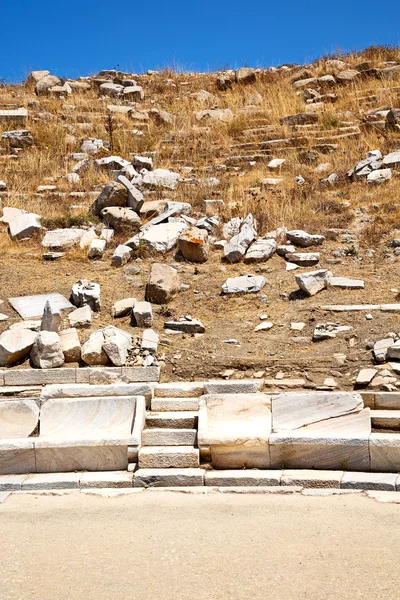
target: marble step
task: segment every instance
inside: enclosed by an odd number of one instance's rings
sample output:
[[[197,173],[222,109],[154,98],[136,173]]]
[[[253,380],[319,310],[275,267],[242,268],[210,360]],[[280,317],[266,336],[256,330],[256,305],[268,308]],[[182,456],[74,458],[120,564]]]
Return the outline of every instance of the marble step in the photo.
[[[198,417],[198,411],[177,411],[175,412],[147,412],[146,417],[146,428],[186,429],[193,429],[197,427]]]
[[[193,447],[187,446],[146,446],[139,449],[138,463],[139,469],[148,468],[152,469],[177,468],[199,468],[200,460],[199,450]]]
[[[185,411],[197,411],[199,408],[199,397],[182,398],[180,397],[174,398],[154,397],[151,401],[151,410],[158,412]]]
[[[142,446],[189,446],[193,447],[195,445],[197,437],[197,431],[194,429],[185,429],[152,428],[143,430],[142,435]]]
[[[149,468],[143,468],[135,471],[133,484],[135,488],[150,487],[177,487],[200,486],[204,486],[204,480],[205,470],[198,468],[165,468],[161,469]]]
[[[376,429],[400,429],[400,410],[371,410],[371,417],[372,427]]]

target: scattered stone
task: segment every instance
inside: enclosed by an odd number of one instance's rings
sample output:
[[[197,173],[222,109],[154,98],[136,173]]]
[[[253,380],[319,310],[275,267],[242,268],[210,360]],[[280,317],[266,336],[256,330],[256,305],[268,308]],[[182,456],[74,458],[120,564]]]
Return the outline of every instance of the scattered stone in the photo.
[[[31,361],[34,366],[41,369],[47,369],[61,367],[64,363],[64,356],[59,335],[55,332],[51,331],[41,331],[37,336],[34,342],[30,355]]]
[[[4,132],[1,136],[1,138],[7,140],[7,141],[11,149],[20,148],[25,148],[30,147],[34,145],[34,140],[31,134],[28,130],[16,130],[14,131],[10,131]]]
[[[263,321],[263,322],[256,326],[254,329],[255,332],[272,329],[271,328],[273,327],[273,323],[267,321]]]
[[[125,332],[112,326],[105,328],[101,331],[104,337],[103,350],[106,354],[114,366],[121,366],[125,365],[128,354],[128,349],[132,342],[132,336]]]
[[[329,282],[329,286],[336,287],[346,289],[364,289],[364,280],[356,280],[343,277],[337,277],[331,276]]]
[[[90,244],[88,252],[88,258],[93,259],[100,259],[102,258],[106,248],[106,240],[96,238],[98,239],[93,239]]]
[[[44,331],[59,332],[61,325],[62,319],[61,312],[58,310],[53,308],[50,301],[47,301],[44,308],[42,320],[41,325],[41,330]]]
[[[132,208],[111,206],[103,209],[101,212],[101,216],[105,223],[116,231],[123,231],[124,229],[135,230],[139,229],[141,222],[140,218]]]
[[[61,251],[66,250],[79,243],[81,239],[85,232],[85,230],[81,229],[76,229],[73,228],[69,229],[60,229],[48,231],[46,232],[41,245],[45,248],[48,248],[53,251]]]
[[[104,208],[118,206],[123,207],[127,206],[128,194],[126,187],[121,183],[115,181],[107,184],[93,204],[90,209],[93,214],[99,216]]]
[[[205,333],[205,328],[200,320],[187,316],[174,321],[169,321],[165,322],[164,327],[169,330],[176,331],[180,331],[191,334],[198,333]]]
[[[352,326],[341,326],[336,323],[328,323],[324,324],[317,324],[314,330],[313,335],[313,341],[318,341],[335,338],[338,333],[352,330]]]
[[[159,337],[157,333],[151,329],[144,329],[142,337],[141,349],[153,353],[157,352]]]
[[[91,306],[87,305],[76,309],[68,315],[68,319],[69,323],[72,328],[86,328],[91,326],[92,314]]]
[[[372,380],[378,372],[376,369],[370,368],[364,368],[359,371],[356,381],[356,386],[364,387],[368,385]]]
[[[74,328],[70,328],[64,330],[59,333],[61,345],[64,356],[64,361],[67,363],[78,363],[81,359],[81,346],[77,330]]]
[[[133,253],[132,249],[128,246],[124,245],[119,245],[115,250],[113,255],[111,261],[112,266],[117,267],[121,267],[127,263],[128,263],[131,258]]]
[[[111,311],[111,315],[115,318],[125,317],[132,313],[133,308],[136,302],[136,298],[128,298],[115,302]]]
[[[305,247],[316,245],[320,245],[325,241],[325,237],[321,235],[317,235],[309,234],[302,230],[293,230],[286,233],[288,241],[292,243],[296,246]]]
[[[178,242],[179,250],[187,261],[198,263],[203,263],[207,261],[209,253],[209,249],[208,232],[203,229],[199,229],[195,227],[190,227],[187,231],[180,235]]]
[[[0,335],[0,367],[9,367],[26,358],[29,354],[36,338],[37,333],[25,328],[17,328],[6,331]]]
[[[150,303],[146,301],[141,302],[135,302],[133,309],[133,319],[137,327],[146,328],[151,327],[152,323],[152,308]]]
[[[320,291],[327,288],[329,283],[330,278],[332,274],[326,270],[317,271],[296,275],[296,282],[301,290],[305,292],[308,296],[312,296],[316,294]]]
[[[160,187],[169,189],[174,190],[176,187],[180,179],[180,175],[171,171],[164,169],[156,169],[153,171],[149,171],[143,170],[143,185],[147,187]]]
[[[154,263],[152,266],[148,283],[146,287],[146,300],[155,304],[167,304],[177,295],[181,288],[181,282],[177,270],[167,265],[159,263]]]
[[[172,222],[155,225],[146,231],[140,236],[140,240],[147,248],[151,252],[165,253],[177,246],[180,236],[187,231],[188,225],[184,222],[178,221],[180,222]]]
[[[222,285],[222,293],[226,294],[257,293],[264,287],[266,283],[266,279],[262,276],[248,275],[232,278],[228,278],[226,282]]]
[[[320,257],[320,253],[297,253],[293,252],[288,255],[290,262],[302,267],[307,267],[314,266],[319,263]]]
[[[72,288],[71,301],[77,308],[89,305],[91,309],[95,312],[100,311],[100,285],[96,283],[87,280],[83,279],[75,283]]]

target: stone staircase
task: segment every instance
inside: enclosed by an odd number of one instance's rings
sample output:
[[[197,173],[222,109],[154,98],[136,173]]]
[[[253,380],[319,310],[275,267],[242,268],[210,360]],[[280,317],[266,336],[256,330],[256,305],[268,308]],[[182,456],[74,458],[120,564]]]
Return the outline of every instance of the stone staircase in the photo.
[[[138,469],[134,476],[134,487],[187,485],[203,485],[204,470],[200,468],[200,454],[197,444],[197,431],[199,399],[203,392],[203,384],[198,382],[188,383],[160,384],[155,387],[150,409],[147,413],[145,427],[142,433],[142,447],[139,451],[138,462]]]

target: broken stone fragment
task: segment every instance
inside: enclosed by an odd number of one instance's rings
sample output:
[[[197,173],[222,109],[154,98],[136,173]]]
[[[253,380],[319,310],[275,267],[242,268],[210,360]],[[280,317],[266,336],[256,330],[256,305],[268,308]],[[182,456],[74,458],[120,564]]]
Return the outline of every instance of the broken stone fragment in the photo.
[[[6,139],[11,149],[18,148],[25,148],[30,147],[34,145],[34,140],[31,134],[28,130],[16,130],[4,132],[1,136],[2,139]]]
[[[174,321],[168,321],[164,323],[164,327],[169,330],[174,331],[181,331],[184,333],[188,333],[192,334],[197,333],[205,333],[205,328],[199,319],[194,319],[191,317],[183,317],[179,319]]]
[[[162,223],[154,226],[147,230],[140,236],[140,240],[147,248],[151,252],[156,252],[165,253],[177,246],[179,238],[183,233],[187,231],[188,227],[187,222],[180,221],[174,222]]]
[[[228,278],[222,287],[222,294],[229,294],[255,293],[260,291],[266,284],[266,279],[262,276],[248,275],[232,278]]]
[[[300,289],[305,292],[308,296],[312,296],[316,294],[320,291],[327,288],[329,283],[329,280],[332,274],[326,270],[317,271],[296,275],[296,281]]]
[[[325,237],[321,235],[310,234],[302,230],[293,230],[287,232],[287,240],[296,246],[304,247],[308,247],[314,245],[320,245],[325,241]]]
[[[82,307],[75,310],[68,315],[68,319],[69,323],[72,328],[85,328],[90,327],[91,323],[92,315],[91,307],[88,305]]]
[[[137,213],[139,213],[144,203],[144,198],[142,193],[123,175],[119,175],[117,181],[124,186],[128,194],[127,203],[126,201],[127,206],[133,210]]]
[[[102,258],[106,248],[106,240],[104,239],[93,239],[90,244],[88,252],[88,258],[93,259],[98,259]]]
[[[157,333],[151,329],[144,329],[142,337],[141,350],[147,350],[152,353],[156,353],[157,352],[159,337]]]
[[[104,336],[102,331],[97,331],[90,335],[89,339],[82,345],[81,352],[81,357],[84,362],[89,365],[106,365],[109,360],[108,356],[103,348],[104,340]]]
[[[187,231],[180,235],[178,242],[179,248],[180,251],[186,260],[197,263],[203,263],[207,261],[209,252],[208,232],[203,229],[199,229],[195,227],[190,227]]]
[[[127,263],[128,263],[131,258],[133,253],[132,248],[126,245],[119,245],[115,250],[113,255],[111,261],[112,266],[117,267],[121,267]]]
[[[71,295],[71,301],[75,306],[79,308],[88,305],[92,310],[96,312],[100,310],[100,285],[96,283],[83,279],[84,280],[80,280],[73,285]]]
[[[128,192],[125,186],[121,183],[115,181],[107,184],[106,185],[98,197],[92,205],[89,211],[98,216],[104,208],[117,206],[124,207],[127,205],[128,196]]]
[[[159,263],[154,263],[152,266],[148,283],[146,287],[146,300],[155,304],[167,304],[177,295],[181,288],[181,283],[179,275],[176,269],[167,265]]]
[[[45,305],[41,325],[41,331],[48,331],[59,332],[61,325],[62,319],[61,312],[55,308],[52,308],[50,301],[47,301]]]
[[[125,229],[134,230],[138,230],[141,224],[141,219],[132,208],[111,206],[103,209],[101,212],[101,216],[107,225],[116,231],[120,231]]]
[[[152,308],[150,303],[146,301],[141,302],[136,302],[133,308],[133,321],[136,326],[143,328],[147,327],[151,327],[152,323]]]
[[[256,231],[253,225],[253,220],[252,215],[249,215],[241,225],[240,230],[237,235],[233,236],[230,240],[224,247],[224,256],[227,261],[231,263],[238,262],[243,258],[248,248],[256,237]]]
[[[159,187],[166,188],[174,190],[176,187],[180,179],[180,174],[164,169],[156,169],[153,171],[146,171],[144,168],[143,173],[143,185],[146,187]]]
[[[27,357],[29,354],[36,338],[37,333],[26,328],[20,328],[10,329],[0,335],[0,367],[7,367],[11,366]]]
[[[47,369],[61,367],[64,363],[64,356],[59,335],[55,332],[45,331],[41,331],[37,336],[34,342],[30,355],[32,364],[36,367],[42,369]]]
[[[66,363],[77,362],[81,361],[81,346],[77,330],[74,328],[70,328],[64,330],[59,333],[62,350],[64,355],[64,359]]]
[[[31,213],[24,213],[10,220],[8,226],[11,239],[16,240],[30,239],[35,233],[39,232],[42,228],[40,221],[42,217],[37,214]]]
[[[47,231],[44,237],[42,242],[42,246],[51,250],[63,251],[77,244],[85,233],[84,229],[56,229],[58,230]]]
[[[116,302],[114,304],[111,311],[111,315],[115,318],[125,317],[131,313],[136,302],[136,298],[127,298]]]
[[[111,326],[102,330],[104,338],[103,349],[114,366],[121,366],[125,365],[128,354],[128,349],[132,342],[132,337],[126,332]]]

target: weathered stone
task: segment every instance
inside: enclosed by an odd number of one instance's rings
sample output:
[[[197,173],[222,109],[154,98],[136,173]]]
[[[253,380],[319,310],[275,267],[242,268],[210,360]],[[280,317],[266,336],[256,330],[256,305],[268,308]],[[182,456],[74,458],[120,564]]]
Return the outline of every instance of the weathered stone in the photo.
[[[106,365],[109,360],[107,355],[103,348],[104,340],[104,336],[102,331],[97,331],[90,335],[89,339],[82,345],[81,352],[81,357],[84,362],[89,365]]]
[[[228,278],[222,287],[223,294],[228,294],[255,293],[260,291],[264,287],[266,283],[266,279],[262,276],[249,275],[241,276],[240,277]]]
[[[44,294],[33,296],[24,296],[12,298],[9,298],[9,302],[14,309],[23,319],[42,318],[43,313],[47,300],[51,303],[53,310],[57,310],[61,312],[66,311],[71,311],[74,307],[65,297],[58,293],[53,293],[51,294]]]
[[[141,350],[147,350],[153,353],[157,351],[159,338],[158,334],[154,330],[150,329],[144,329],[142,336]]]
[[[290,263],[293,263],[299,266],[306,267],[314,266],[319,263],[320,257],[320,253],[297,253],[293,252],[288,255],[288,259],[290,260]]]
[[[234,116],[232,112],[229,108],[225,109],[213,108],[214,109],[209,109],[197,112],[196,115],[196,119],[201,122],[206,121],[212,120],[226,122],[230,122],[233,120]]]
[[[395,168],[399,166],[400,164],[400,150],[398,150],[387,155],[383,157],[382,164],[383,166]]]
[[[187,317],[184,317],[178,320],[165,322],[164,327],[167,329],[175,331],[181,331],[185,333],[205,333],[205,328],[200,320]]]
[[[373,171],[367,175],[367,182],[379,184],[384,183],[390,180],[392,176],[392,170],[389,168],[385,169],[382,169]]]
[[[181,283],[178,272],[174,268],[164,264],[158,263],[154,263],[152,266],[148,283],[146,287],[146,300],[155,304],[166,304],[174,298],[181,289]]]
[[[136,102],[144,100],[144,92],[142,87],[138,86],[126,86],[123,91],[123,95],[124,99]]]
[[[75,310],[68,315],[69,325],[74,328],[83,328],[90,327],[91,323],[92,315],[92,311],[90,305],[85,305]]]
[[[107,184],[93,204],[90,209],[92,213],[98,216],[104,208],[117,206],[124,207],[127,205],[128,195],[126,187],[121,183],[115,181]]]
[[[136,230],[141,226],[141,219],[133,209],[124,207],[116,207],[112,206],[103,209],[101,212],[102,219],[111,227],[116,231],[120,231],[125,229]]]
[[[292,243],[296,246],[304,247],[308,247],[314,245],[319,245],[323,243],[325,239],[325,237],[321,235],[317,235],[309,234],[302,230],[293,230],[286,233],[288,241]]]
[[[152,323],[152,308],[150,303],[146,301],[142,302],[135,302],[133,309],[133,319],[137,327],[141,327],[146,328],[151,327]]]
[[[11,366],[17,362],[27,357],[29,354],[36,338],[38,334],[28,329],[24,329],[13,329],[6,331],[0,335],[0,366]]]
[[[98,239],[93,239],[90,244],[88,252],[88,258],[93,259],[98,259],[102,258],[106,248],[106,240],[96,238]]]
[[[52,250],[58,250],[62,251],[67,249],[79,243],[81,239],[85,232],[85,230],[81,229],[60,229],[49,231],[47,231],[43,239],[42,244],[43,248],[48,248]]]
[[[48,331],[59,332],[61,325],[62,319],[61,312],[57,308],[53,308],[50,301],[47,301],[44,308],[42,320],[41,325],[41,331]]]
[[[114,318],[124,317],[132,313],[132,309],[136,302],[136,298],[128,298],[118,301],[113,305],[111,313]]]
[[[171,171],[164,169],[156,169],[153,171],[143,171],[143,185],[147,187],[160,187],[174,190],[176,188],[177,184],[180,179],[180,175]]]
[[[127,206],[133,210],[137,213],[139,213],[144,203],[144,198],[142,193],[123,175],[118,175],[118,182],[123,185],[126,189],[128,193]]]
[[[302,113],[286,116],[279,119],[281,124],[291,126],[299,125],[314,124],[318,122],[318,115],[310,112],[311,113]]]
[[[102,330],[104,338],[103,349],[112,363],[116,366],[123,366],[126,361],[129,347],[132,343],[132,337],[126,332],[111,326]]]
[[[111,262],[112,266],[117,267],[121,267],[127,263],[131,259],[133,251],[129,246],[123,245],[118,245],[113,254]]]
[[[32,364],[37,368],[46,369],[61,367],[64,363],[64,356],[60,340],[58,333],[50,331],[41,331],[37,336],[34,342],[30,355]]]
[[[247,84],[254,83],[256,80],[256,74],[253,68],[243,67],[238,69],[235,72],[235,79],[237,83],[243,84]]]
[[[51,87],[61,84],[61,82],[59,78],[53,75],[48,74],[43,77],[40,77],[37,81],[35,88],[36,92],[38,95],[42,94],[46,94]],[[39,72],[31,72],[34,73],[41,73]]]
[[[140,240],[148,248],[150,252],[156,252],[165,253],[177,246],[179,238],[183,233],[187,231],[188,227],[187,222],[174,222],[170,223],[162,223],[154,226],[147,230],[141,235]]]
[[[81,359],[81,346],[77,330],[74,328],[70,328],[64,330],[59,333],[62,350],[64,355],[64,359],[66,363],[76,362],[77,364]]]
[[[296,275],[296,281],[300,289],[305,292],[308,296],[312,296],[316,294],[320,291],[328,287],[329,281],[331,275],[330,271],[322,270]]]
[[[2,139],[6,139],[11,149],[12,148],[25,148],[30,147],[34,145],[34,140],[30,132],[26,130],[16,130],[4,132],[1,136]]]
[[[357,280],[344,277],[335,277],[331,276],[329,282],[329,286],[336,287],[346,289],[364,289],[364,280]]]
[[[180,235],[178,242],[180,250],[185,259],[191,262],[200,263],[206,262],[208,258],[209,250],[208,232],[203,229],[199,229],[195,227],[190,227],[187,231]]]
[[[246,251],[257,235],[254,225],[255,225],[252,215],[250,214],[243,222],[237,235],[233,236],[230,240],[224,247],[224,256],[230,263],[239,262],[245,255]]]
[[[96,312],[100,310],[100,285],[96,283],[83,279],[75,283],[72,288],[71,297],[71,301],[75,306],[79,308],[84,306],[89,305],[92,310]]]
[[[116,97],[120,96],[123,92],[124,90],[124,86],[118,84],[110,83],[106,82],[106,83],[101,84],[99,88],[99,92],[101,96]]]
[[[11,239],[20,240],[27,239],[31,237],[42,229],[40,221],[42,216],[32,213],[24,213],[26,214],[21,214],[15,218],[11,219],[9,222],[9,231]]]

